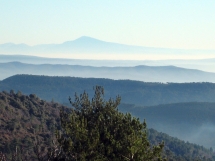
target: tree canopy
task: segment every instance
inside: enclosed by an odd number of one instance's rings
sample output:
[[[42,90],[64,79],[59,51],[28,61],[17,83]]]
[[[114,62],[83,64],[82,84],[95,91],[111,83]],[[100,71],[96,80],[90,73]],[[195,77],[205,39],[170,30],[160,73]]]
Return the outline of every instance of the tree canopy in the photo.
[[[161,154],[164,144],[162,143],[156,146],[150,146],[147,136],[146,125],[145,120],[142,124],[138,119],[133,117],[128,113],[124,114],[118,111],[118,106],[120,103],[121,98],[118,96],[114,99],[104,100],[104,89],[100,86],[95,86],[95,92],[94,97],[90,100],[87,93],[85,92],[79,96],[75,93],[75,99],[73,102],[70,97],[70,102],[73,107],[70,113],[61,111],[60,115],[61,119],[62,133],[58,132],[57,137],[59,143],[66,155],[71,160],[114,160],[112,161],[122,160],[129,161],[136,160],[140,161],[141,160],[147,161],[148,160],[162,160]]]

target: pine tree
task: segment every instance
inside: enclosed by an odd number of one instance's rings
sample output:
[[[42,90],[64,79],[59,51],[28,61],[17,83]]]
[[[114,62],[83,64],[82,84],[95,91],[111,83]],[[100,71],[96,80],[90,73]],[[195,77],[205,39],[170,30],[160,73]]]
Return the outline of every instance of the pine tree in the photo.
[[[79,96],[75,93],[75,100],[73,101],[69,99],[73,107],[70,113],[62,111],[60,115],[61,119],[62,133],[57,132],[57,138],[59,143],[66,155],[69,160],[79,160],[83,161],[88,160],[99,160],[106,161],[104,160],[123,161],[136,161],[161,160],[161,154],[163,147],[163,143],[156,146],[151,147],[149,142],[147,138],[147,133],[145,120],[142,124],[137,118],[132,117],[129,113],[125,114],[118,111],[117,107],[120,103],[121,98],[118,95],[114,101],[114,99],[110,99],[107,101],[104,100],[104,89],[100,86],[95,86],[95,93],[94,97],[90,100],[87,93],[85,92]]]

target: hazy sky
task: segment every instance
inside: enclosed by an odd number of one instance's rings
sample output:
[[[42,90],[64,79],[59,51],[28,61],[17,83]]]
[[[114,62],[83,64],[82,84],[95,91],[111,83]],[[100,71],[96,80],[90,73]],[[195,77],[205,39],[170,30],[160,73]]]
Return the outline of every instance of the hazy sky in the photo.
[[[89,36],[106,41],[127,44],[145,46],[171,48],[196,49],[215,49],[215,0],[134,0],[136,1],[128,0],[61,0],[0,0],[0,44],[9,42],[18,43],[25,43],[30,45],[56,43],[61,43],[65,41],[73,40],[81,36]]]

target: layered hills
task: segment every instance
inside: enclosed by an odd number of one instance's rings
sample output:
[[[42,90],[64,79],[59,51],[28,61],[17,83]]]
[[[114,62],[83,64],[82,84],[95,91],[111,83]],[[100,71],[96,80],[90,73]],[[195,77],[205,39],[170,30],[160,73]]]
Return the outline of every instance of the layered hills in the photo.
[[[175,82],[179,83],[188,82],[215,82],[215,73],[205,72],[198,70],[181,68],[173,66],[150,66],[142,65],[131,67],[99,67],[89,66],[71,65],[49,64],[28,64],[17,62],[10,62],[8,63],[0,63],[0,74],[1,72],[0,78],[1,80],[14,75],[19,74],[47,75],[48,76],[70,76],[74,77],[93,78],[106,78],[110,79],[119,80],[125,79],[142,81],[147,82]]]
[[[70,111],[68,97],[74,98],[74,93],[80,94],[85,90],[89,92],[89,98],[93,95],[92,87],[99,85],[104,87],[106,100],[119,94],[122,98],[119,110],[125,113],[129,112],[142,120],[146,119],[149,129],[149,139],[152,144],[157,144],[163,140],[165,141],[165,148],[164,155],[171,160],[215,160],[215,156],[213,156],[213,150],[215,142],[213,138],[215,123],[214,117],[215,113],[215,73],[200,71],[207,68],[207,71],[213,71],[214,63],[214,59],[196,60],[177,60],[141,61],[141,59],[154,58],[160,56],[170,58],[179,58],[185,56],[195,58],[195,56],[201,57],[205,54],[214,58],[215,51],[154,48],[137,46],[132,46],[102,41],[88,37],[82,37],[73,41],[69,41],[61,44],[45,44],[33,46],[29,46],[25,44],[17,44],[9,43],[0,45],[0,54],[5,54],[0,56],[0,92],[0,114],[0,152],[9,153],[15,149],[17,145],[32,149],[35,144],[39,142],[44,148],[49,146],[54,139],[54,132],[56,128],[60,129],[59,109]],[[67,56],[75,58],[89,58],[92,60],[45,58],[25,55],[32,55],[52,57]],[[115,59],[128,59],[130,54],[134,60],[130,61]],[[96,60],[93,58],[107,58],[112,60]],[[180,139],[173,138],[163,133],[167,133]],[[187,141],[201,145],[204,145],[200,146],[186,142]],[[211,149],[206,149],[202,146],[204,146]],[[191,69],[183,68],[187,67]]]
[[[0,63],[18,62],[22,63],[33,64],[51,64],[72,65],[88,66],[99,67],[127,67],[131,67],[144,65],[151,66],[175,66],[183,68],[192,69],[196,69],[209,72],[215,72],[215,60],[214,58],[206,59],[182,59],[152,60],[122,60],[108,60],[100,59],[102,60],[88,59],[84,59],[54,58],[40,57],[36,56],[18,55],[0,55]]]
[[[125,112],[129,112],[138,117],[142,120],[146,119],[149,126],[158,130],[187,141],[197,143],[209,148],[214,146],[213,136],[215,124],[214,116],[215,114],[215,101],[214,97],[215,93],[215,84],[213,83],[149,83],[137,81],[125,80],[115,80],[105,79],[87,78],[65,77],[53,77],[29,75],[17,75],[8,78],[0,82],[0,90],[4,90],[8,92],[13,89],[15,92],[22,91],[23,93],[28,95],[34,93],[39,97],[44,100],[60,102],[69,106],[68,97],[74,98],[74,93],[80,94],[85,90],[89,92],[89,97],[93,97],[93,92],[92,87],[98,85],[105,87],[105,95],[106,99],[118,95],[120,95],[122,99],[123,108],[120,107],[121,111]]]

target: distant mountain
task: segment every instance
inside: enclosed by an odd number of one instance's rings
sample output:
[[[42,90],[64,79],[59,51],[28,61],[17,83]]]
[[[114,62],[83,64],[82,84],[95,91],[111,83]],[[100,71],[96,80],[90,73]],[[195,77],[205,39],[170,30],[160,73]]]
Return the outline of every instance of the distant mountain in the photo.
[[[123,79],[135,80],[147,82],[177,82],[181,83],[182,82],[215,82],[215,73],[203,72],[203,71],[181,68],[173,66],[144,66],[144,65],[132,67],[94,67],[90,66],[70,65],[55,65],[45,64],[39,65],[27,64],[16,62],[11,62],[9,63],[0,63],[0,80],[2,80],[13,75],[20,74],[44,75],[51,76],[68,76],[88,78],[105,78],[118,80]]]
[[[173,56],[181,57],[182,55],[187,56],[187,54],[193,57],[201,55],[208,54],[215,56],[215,50],[190,50],[178,49],[158,48],[138,46],[133,46],[103,41],[93,38],[84,36],[72,41],[68,41],[61,44],[44,44],[33,46],[29,46],[25,44],[18,44],[8,43],[0,45],[0,54],[16,54],[33,55],[51,57],[55,56],[56,57],[72,57],[80,55],[90,58],[96,57],[95,55],[101,59],[112,58],[116,58],[120,55],[120,59],[124,59],[126,55],[132,55],[133,58],[139,59],[139,56],[144,56],[151,57],[165,55],[169,55],[169,57],[175,57]]]
[[[119,94],[122,98],[122,103],[134,104],[143,106],[184,102],[215,102],[214,96],[215,96],[215,83],[169,83],[165,84],[159,83],[149,83],[137,81],[125,80],[114,80],[106,79],[86,78],[64,77],[55,76],[55,77],[42,76],[28,75],[16,75],[0,81],[0,90],[4,90],[9,91],[12,89],[16,91],[21,91],[25,94],[29,94],[33,93],[37,94],[40,98],[51,101],[52,99],[58,102],[64,103],[68,103],[69,96],[74,97],[74,93],[76,92],[79,94],[85,90],[89,92],[90,98],[92,95],[92,87],[99,85],[105,87],[105,95],[108,99]]]

